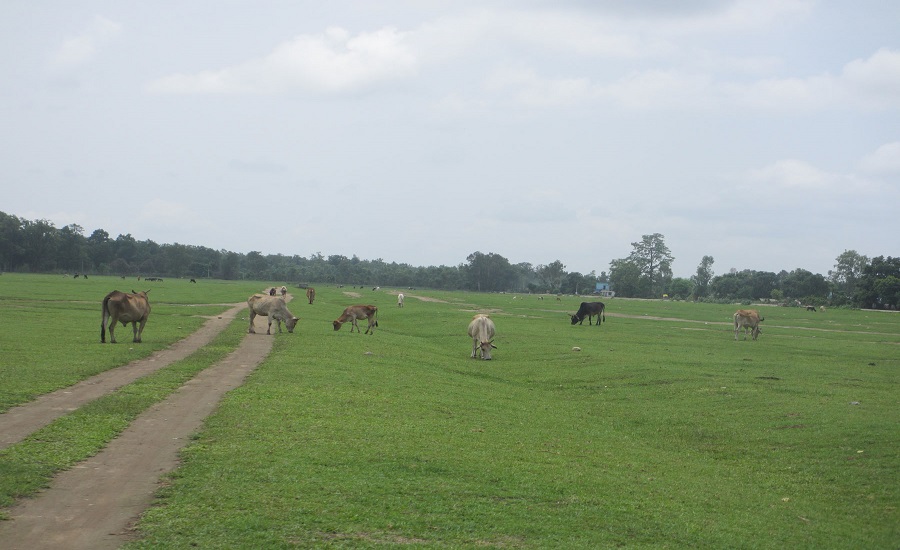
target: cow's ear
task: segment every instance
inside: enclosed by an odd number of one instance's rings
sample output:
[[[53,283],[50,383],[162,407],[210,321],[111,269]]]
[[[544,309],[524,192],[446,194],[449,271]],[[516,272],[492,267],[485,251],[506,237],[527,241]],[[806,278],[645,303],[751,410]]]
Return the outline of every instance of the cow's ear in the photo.
[[[491,342],[491,347],[494,349],[500,349],[492,343]]]

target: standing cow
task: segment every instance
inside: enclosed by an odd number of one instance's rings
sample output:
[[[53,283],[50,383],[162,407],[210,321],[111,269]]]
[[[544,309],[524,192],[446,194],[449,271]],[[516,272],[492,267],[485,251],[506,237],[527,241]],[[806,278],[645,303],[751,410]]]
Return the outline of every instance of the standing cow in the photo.
[[[374,334],[374,328],[378,327],[377,316],[378,307],[371,305],[354,305],[346,308],[337,320],[333,321],[333,326],[335,331],[340,330],[341,326],[349,320],[351,323],[351,333],[356,329],[357,333],[361,332],[357,323],[358,319],[368,320],[368,326],[365,334]]]
[[[468,326],[468,335],[473,338],[473,345],[471,358],[475,358],[478,350],[480,349],[481,359],[486,360],[491,360],[491,349],[499,349],[492,343],[495,335],[495,325],[488,315],[484,314],[476,314]]]
[[[400,308],[404,307],[404,295],[403,293],[399,293],[398,296],[397,304]]]
[[[734,339],[738,341],[738,333],[740,329],[744,329],[744,340],[746,340],[748,330],[751,332],[753,341],[757,339],[761,331],[759,323],[765,320],[759,316],[758,310],[747,310],[741,309],[734,313],[733,317],[734,323]]]
[[[582,302],[576,314],[570,316],[572,325],[577,324],[583,324],[583,319],[587,316],[589,320],[589,325],[592,325],[592,318],[594,315],[598,316],[598,321],[597,326],[601,326],[601,322],[605,322],[605,304],[602,302]]]
[[[142,332],[148,319],[151,310],[147,295],[149,291],[135,292],[129,294],[114,290],[104,297],[102,304],[101,333],[101,344],[106,342],[105,334],[108,321],[108,327],[110,338],[110,343],[117,343],[114,332],[117,323],[120,322],[125,326],[130,322],[133,328],[133,343],[142,343]]]
[[[315,299],[316,293],[315,289],[311,287],[310,287],[306,289],[306,294],[309,304],[312,305]]]
[[[248,333],[255,334],[254,321],[257,315],[268,317],[268,326],[266,334],[271,334],[271,326],[273,321],[277,321],[278,331],[282,333],[281,321],[284,321],[289,333],[293,333],[295,327],[299,319],[289,311],[283,298],[276,296],[268,296],[259,294],[255,294],[248,298],[248,306],[250,310],[250,320]]]

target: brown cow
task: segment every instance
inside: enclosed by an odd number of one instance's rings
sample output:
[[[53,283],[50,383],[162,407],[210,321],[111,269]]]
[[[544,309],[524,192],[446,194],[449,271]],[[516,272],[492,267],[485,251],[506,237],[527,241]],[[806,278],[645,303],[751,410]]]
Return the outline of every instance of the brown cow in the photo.
[[[248,304],[250,311],[250,321],[248,333],[255,333],[254,324],[254,320],[257,315],[268,317],[268,326],[266,334],[271,334],[271,326],[273,321],[277,322],[278,329],[279,333],[283,332],[281,326],[281,322],[284,321],[289,333],[293,333],[295,327],[299,319],[289,311],[283,298],[276,296],[268,296],[259,294],[255,294],[248,298]]]
[[[761,331],[759,323],[765,320],[759,316],[758,310],[745,310],[741,309],[734,313],[733,317],[734,321],[734,339],[738,341],[738,333],[740,329],[744,328],[744,340],[746,340],[748,330],[751,332],[753,341],[757,339]]]
[[[316,293],[314,288],[310,287],[306,289],[306,295],[308,299],[309,304],[312,305],[315,299],[315,295]]]
[[[488,315],[484,314],[476,314],[468,326],[468,335],[473,338],[473,345],[471,358],[476,358],[476,352],[480,349],[482,360],[491,360],[491,349],[498,349],[493,343],[495,332],[495,325]]]
[[[374,334],[374,327],[378,327],[377,316],[378,307],[371,305],[354,305],[346,308],[338,319],[332,322],[335,331],[340,330],[341,326],[349,320],[351,323],[351,334],[355,326],[358,333],[361,332],[357,323],[357,319],[368,319],[368,326],[365,334]]]
[[[101,344],[106,342],[105,332],[108,324],[110,343],[117,343],[114,332],[117,323],[121,322],[125,327],[130,321],[133,327],[133,343],[142,343],[142,332],[148,319],[151,310],[147,295],[149,291],[135,292],[129,294],[114,290],[104,297],[102,304],[101,335]]]

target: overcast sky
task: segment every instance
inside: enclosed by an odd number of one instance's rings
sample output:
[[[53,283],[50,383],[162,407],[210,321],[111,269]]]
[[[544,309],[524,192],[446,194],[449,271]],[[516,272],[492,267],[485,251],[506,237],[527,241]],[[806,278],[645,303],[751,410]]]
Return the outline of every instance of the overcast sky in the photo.
[[[178,243],[244,252],[309,256],[317,252],[420,265],[458,265],[472,252],[497,253],[516,263],[548,264],[558,259],[572,272],[608,271],[610,260],[626,257],[641,236],[661,232],[674,257],[675,276],[691,276],[705,254],[713,256],[716,275],[732,268],[777,271],[801,268],[825,275],[845,249],[871,256],[900,254],[900,1],[821,2],[804,0],[382,1],[5,1],[0,4],[0,211],[30,220],[49,219],[57,228],[79,223],[88,237],[96,228],[162,243]]]

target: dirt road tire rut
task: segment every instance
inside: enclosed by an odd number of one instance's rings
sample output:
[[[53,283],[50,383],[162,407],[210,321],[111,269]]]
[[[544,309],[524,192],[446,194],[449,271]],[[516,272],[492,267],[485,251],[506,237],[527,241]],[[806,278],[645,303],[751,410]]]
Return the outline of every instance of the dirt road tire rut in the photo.
[[[178,452],[216,406],[225,393],[241,385],[246,377],[271,351],[273,337],[262,333],[245,335],[238,347],[222,361],[204,370],[164,400],[145,411],[124,431],[97,455],[54,477],[49,488],[7,510],[10,520],[0,522],[0,547],[10,550],[18,549],[65,548],[70,550],[116,548],[131,538],[130,526],[151,503],[161,477],[177,466]],[[187,356],[209,342],[246,306],[241,303],[216,319],[212,319],[193,335],[152,356],[85,381],[0,415],[0,448],[12,444],[78,406]]]

